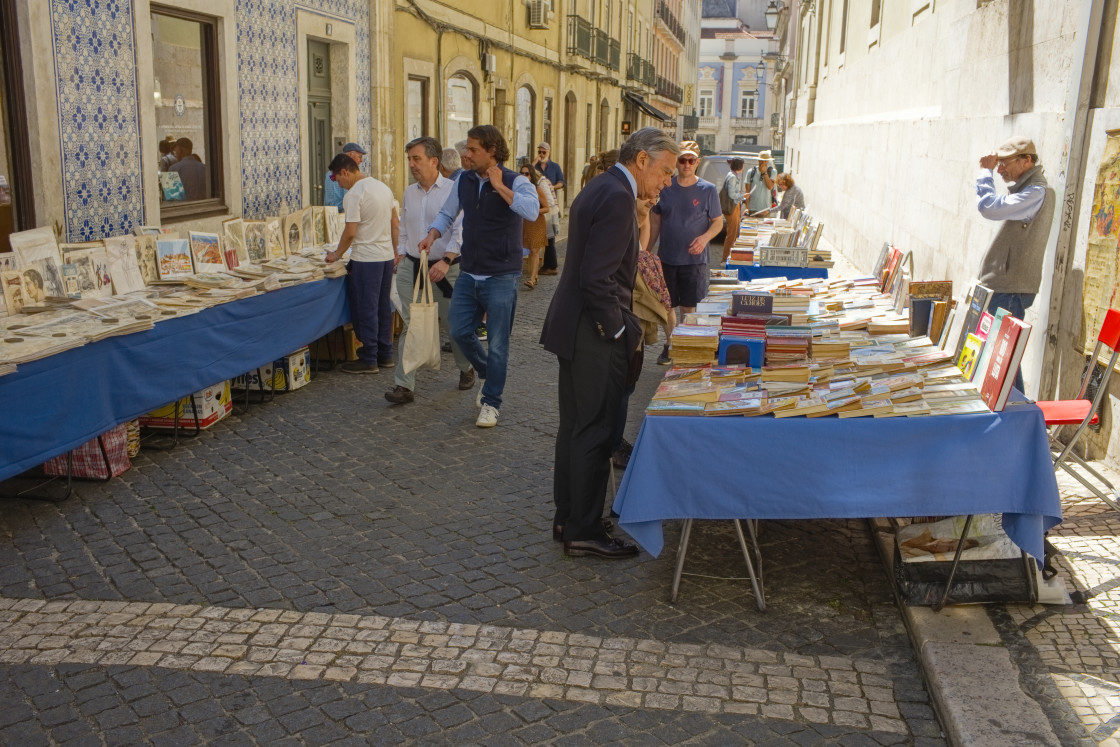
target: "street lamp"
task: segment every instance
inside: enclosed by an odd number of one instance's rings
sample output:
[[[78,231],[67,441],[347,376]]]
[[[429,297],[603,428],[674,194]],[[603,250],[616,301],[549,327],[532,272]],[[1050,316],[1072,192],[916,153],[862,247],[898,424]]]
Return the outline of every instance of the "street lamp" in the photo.
[[[767,29],[773,31],[776,27],[778,17],[780,13],[776,0],[771,0],[765,12],[766,25]]]

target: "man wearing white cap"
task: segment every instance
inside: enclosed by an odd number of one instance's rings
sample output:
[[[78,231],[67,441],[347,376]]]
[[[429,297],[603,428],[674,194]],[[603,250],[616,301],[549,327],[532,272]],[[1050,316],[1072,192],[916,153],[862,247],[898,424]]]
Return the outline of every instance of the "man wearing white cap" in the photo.
[[[777,174],[771,160],[771,153],[768,149],[758,153],[757,159],[757,166],[751,168],[744,177],[744,191],[748,193],[747,199],[748,213],[752,215],[759,214],[766,215],[772,205],[772,192]]]
[[[1043,263],[1056,200],[1043,174],[1035,145],[1029,138],[1018,136],[1006,141],[993,153],[980,157],[981,171],[976,180],[979,213],[987,219],[1003,222],[984,257],[979,276],[980,282],[994,291],[988,310],[993,313],[1002,307],[1021,320],[1032,303],[1040,287]],[[993,168],[1009,186],[1007,195],[996,194]],[[1019,373],[1015,385],[1022,391],[1023,383]]]

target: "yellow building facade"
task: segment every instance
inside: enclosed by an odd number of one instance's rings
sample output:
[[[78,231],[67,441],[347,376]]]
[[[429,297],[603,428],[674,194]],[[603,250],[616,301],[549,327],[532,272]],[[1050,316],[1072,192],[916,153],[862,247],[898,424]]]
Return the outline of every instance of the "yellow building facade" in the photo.
[[[391,46],[386,76],[372,81],[375,92],[374,138],[377,142],[375,169],[398,193],[409,180],[402,147],[412,138],[429,134],[448,147],[464,139],[469,128],[478,124],[495,124],[507,139],[513,156],[506,165],[515,169],[517,157],[535,157],[538,142],[550,142],[553,160],[560,164],[568,180],[567,200],[576,194],[588,156],[620,145],[630,131],[676,118],[676,109],[658,95],[658,83],[678,77],[678,70],[656,69],[653,57],[665,32],[656,12],[663,0],[477,0],[468,5],[430,0],[397,0],[390,17],[377,10],[382,26],[373,48],[383,41]],[[387,50],[374,51],[374,69]]]

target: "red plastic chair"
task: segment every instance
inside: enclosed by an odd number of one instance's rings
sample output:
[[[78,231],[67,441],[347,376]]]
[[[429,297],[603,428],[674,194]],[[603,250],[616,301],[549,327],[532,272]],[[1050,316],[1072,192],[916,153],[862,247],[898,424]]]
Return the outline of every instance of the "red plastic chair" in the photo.
[[[1098,422],[1097,409],[1106,392],[1110,377],[1120,355],[1120,312],[1110,308],[1106,313],[1091,360],[1094,364],[1087,367],[1077,398],[1072,400],[1048,401],[1037,402],[1044,415],[1046,424],[1050,429],[1050,443],[1055,469],[1063,469],[1088,488],[1114,510],[1120,511],[1120,494],[1108,480],[1072,451],[1086,428]],[[1108,347],[1112,353],[1094,398],[1090,401],[1086,398],[1091,378],[1102,347]],[[1062,444],[1056,437],[1062,426],[1076,425],[1077,429],[1067,443]],[[1096,485],[1077,469],[1083,470],[1097,480]]]

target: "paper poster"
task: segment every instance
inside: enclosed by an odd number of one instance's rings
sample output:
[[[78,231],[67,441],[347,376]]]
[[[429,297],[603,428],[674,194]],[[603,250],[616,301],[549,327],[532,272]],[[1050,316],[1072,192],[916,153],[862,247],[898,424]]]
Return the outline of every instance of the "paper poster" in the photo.
[[[1117,295],[1117,282],[1120,277],[1120,189],[1120,130],[1109,133],[1102,158],[1093,195],[1093,207],[1090,223],[1083,288],[1083,302],[1082,327],[1079,338],[1085,354],[1091,354],[1105,314],[1110,307],[1120,309],[1120,299]]]

